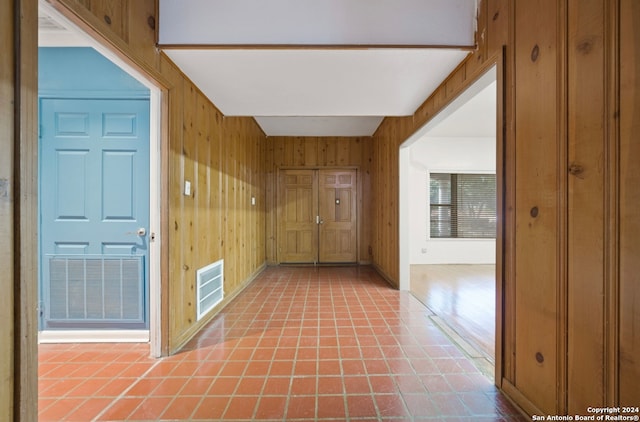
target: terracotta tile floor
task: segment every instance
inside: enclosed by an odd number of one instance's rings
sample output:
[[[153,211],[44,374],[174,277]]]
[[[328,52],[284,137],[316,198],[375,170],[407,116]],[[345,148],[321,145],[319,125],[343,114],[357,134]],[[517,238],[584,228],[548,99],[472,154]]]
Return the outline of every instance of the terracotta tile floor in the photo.
[[[115,344],[39,345],[39,421],[140,420],[356,420],[361,421],[390,420],[525,420],[478,370],[429,319],[429,311],[409,293],[392,289],[369,267],[272,268],[266,270],[177,355],[161,359],[149,358],[147,345]]]

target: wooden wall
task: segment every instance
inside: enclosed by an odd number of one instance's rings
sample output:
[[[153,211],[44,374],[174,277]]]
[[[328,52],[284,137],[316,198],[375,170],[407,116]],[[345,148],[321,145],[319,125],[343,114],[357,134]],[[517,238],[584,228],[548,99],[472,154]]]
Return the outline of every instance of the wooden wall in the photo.
[[[483,0],[480,5],[476,50],[410,118],[387,118],[374,136],[372,180],[374,203],[372,218],[373,264],[393,282],[398,283],[398,146],[447,104],[493,62],[498,61],[499,98],[504,100],[499,107],[498,166],[499,185],[505,192],[499,205],[501,225],[497,250],[498,312],[496,371],[498,385],[530,414],[585,414],[587,406],[628,405],[640,402],[637,380],[640,373],[640,263],[640,210],[640,173],[635,165],[640,152],[637,134],[640,120],[638,87],[640,67],[640,6],[633,0],[539,0],[523,2],[511,0]]]
[[[640,236],[639,151],[640,7],[635,0],[482,0],[478,25],[478,48],[411,117],[386,119],[373,138],[370,152],[362,151],[361,157],[370,156],[371,205],[368,213],[373,264],[392,282],[398,283],[398,146],[476,78],[496,57],[501,64],[499,98],[506,100],[497,113],[505,119],[498,144],[500,185],[506,193],[501,201],[502,241],[498,245],[498,326],[497,384],[529,413],[585,413],[584,405],[639,405],[640,397],[637,381],[640,375]],[[160,81],[167,99],[163,170],[163,238],[164,291],[166,351],[175,351],[197,327],[191,301],[194,268],[223,256],[228,263],[227,294],[237,292],[260,268],[274,240],[265,237],[274,215],[266,218],[272,196],[276,143],[293,160],[321,160],[322,147],[298,148],[295,140],[267,140],[252,119],[225,119],[154,46],[155,0],[51,0],[56,7],[107,43],[123,58]],[[36,37],[37,1],[25,0],[0,3],[0,48],[9,51],[18,32],[22,37],[18,56],[8,55],[0,63],[0,218],[1,312],[0,408],[15,412],[8,419],[36,420],[37,371],[35,343],[36,223]],[[180,193],[186,177],[194,183],[194,196],[186,197]],[[255,208],[248,205],[249,192],[259,199]],[[15,22],[14,6],[22,8]]]
[[[0,362],[0,407],[3,420],[37,420],[37,322],[36,317],[37,295],[37,50],[37,1],[28,1],[9,1],[0,3],[0,50],[4,56],[0,63],[0,270]]]
[[[108,45],[124,59],[151,76],[163,90],[166,121],[163,134],[162,212],[163,320],[164,353],[174,353],[209,320],[196,321],[196,307],[195,278],[197,269],[220,259],[225,259],[225,303],[241,290],[265,265],[265,179],[264,174],[265,136],[253,118],[226,118],[169,59],[155,48],[155,1],[62,0],[52,1],[53,5]],[[185,181],[191,181],[191,195],[183,195]],[[257,198],[257,206],[251,206],[251,195]]]
[[[287,168],[358,167],[358,235],[359,239],[358,262],[366,264],[372,262],[369,250],[371,243],[371,167],[372,141],[370,137],[268,137],[265,159],[266,183],[266,254],[268,264],[277,264],[277,172],[279,168]]]
[[[614,368],[619,364],[619,379],[609,373],[605,380],[608,394],[628,405],[640,402],[640,389],[637,384],[640,376],[640,168],[637,164],[640,153],[640,53],[640,3],[634,0],[622,0],[619,13],[620,21],[619,27],[609,27],[610,32],[620,31],[619,57],[615,55],[615,44],[608,44],[608,51],[615,61],[620,60],[619,80],[610,81],[607,92],[613,98],[607,98],[614,104],[619,100],[619,126],[611,125],[606,128],[612,140],[607,146],[606,153],[610,167],[607,175],[608,189],[607,203],[610,228],[607,232],[607,244],[610,260],[606,275],[613,282],[605,284],[609,302],[605,308],[607,324],[620,318],[619,332],[607,330],[607,353],[619,342],[619,353],[608,353],[606,357],[607,368]],[[616,66],[609,65],[604,72],[616,71]],[[607,112],[616,116],[618,108],[611,108]],[[617,130],[619,130],[619,144],[615,143]],[[616,84],[619,84],[619,99],[617,97]],[[619,269],[615,264],[619,258]],[[620,296],[620,302],[615,301]]]
[[[0,236],[2,240],[0,244],[0,266],[4,270],[0,272],[0,286],[4,293],[0,297],[0,338],[6,339],[0,343],[0,379],[2,383],[0,390],[0,409],[13,409],[13,399],[17,385],[14,376],[14,311],[15,307],[14,292],[15,271],[14,266],[15,258],[19,255],[15,252],[14,239],[14,211],[15,207],[11,188],[14,182],[14,107],[13,102],[16,85],[13,56],[0,62],[0,147],[3,152],[0,156]],[[14,20],[14,2],[2,2],[0,6],[0,48],[4,51],[11,51],[14,40],[14,31],[16,27]],[[10,410],[8,420],[13,420],[13,414]]]

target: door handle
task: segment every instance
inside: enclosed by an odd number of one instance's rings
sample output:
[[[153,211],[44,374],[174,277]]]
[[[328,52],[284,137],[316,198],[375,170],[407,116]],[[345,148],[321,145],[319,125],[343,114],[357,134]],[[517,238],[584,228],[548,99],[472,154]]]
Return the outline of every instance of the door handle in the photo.
[[[316,216],[316,224],[323,224],[323,220],[319,217],[321,216]]]
[[[134,232],[127,232],[124,234],[130,235],[145,236],[146,234],[146,228],[142,227],[140,227]]]

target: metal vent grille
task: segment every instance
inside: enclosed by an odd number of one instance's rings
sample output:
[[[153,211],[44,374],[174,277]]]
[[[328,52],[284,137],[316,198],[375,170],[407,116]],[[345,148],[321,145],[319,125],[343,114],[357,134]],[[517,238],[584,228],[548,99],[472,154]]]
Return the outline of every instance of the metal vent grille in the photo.
[[[38,26],[39,30],[48,31],[55,31],[64,32],[68,31],[68,29],[47,15],[39,14],[38,19]]]
[[[223,259],[211,264],[196,271],[197,295],[197,318],[198,320],[212,309],[223,300],[224,295],[223,282],[224,276],[223,267]]]
[[[88,257],[84,256],[64,257],[56,256],[49,259],[50,288],[45,309],[45,319],[49,326],[72,323],[105,322],[127,323],[144,321],[144,299],[143,288],[144,264],[142,256],[114,257],[110,256]]]

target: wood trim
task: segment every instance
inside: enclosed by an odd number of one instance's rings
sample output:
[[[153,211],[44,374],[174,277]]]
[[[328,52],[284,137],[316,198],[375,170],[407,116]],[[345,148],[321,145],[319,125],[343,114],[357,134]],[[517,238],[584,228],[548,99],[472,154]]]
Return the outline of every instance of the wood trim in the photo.
[[[508,9],[508,44],[503,46],[504,74],[504,116],[505,152],[505,216],[504,227],[505,231],[504,268],[504,318],[502,354],[503,361],[502,370],[503,377],[515,383],[516,371],[516,323],[515,319],[516,287],[516,206],[517,193],[515,184],[516,168],[516,141],[515,118],[516,114],[515,105],[515,53],[512,40],[515,40],[515,7],[513,6]]]
[[[160,328],[160,340],[159,344],[161,356],[167,356],[170,352],[170,331],[169,314],[170,304],[168,292],[170,291],[170,268],[169,263],[170,249],[169,244],[170,222],[170,182],[171,176],[170,159],[170,155],[162,151],[168,151],[170,147],[170,117],[169,90],[161,90],[160,95],[160,112],[161,116],[160,139],[160,196],[159,200],[160,204],[160,232],[158,236],[160,240],[161,247],[160,252]]]
[[[360,50],[383,49],[446,49],[451,50],[474,51],[477,45],[427,45],[410,44],[406,45],[398,44],[162,44],[158,43],[157,46],[164,50],[183,50],[187,49],[208,50],[227,50],[231,49],[236,50]]]
[[[640,376],[640,333],[637,329],[640,325],[640,284],[637,277],[640,272],[640,223],[638,208],[640,204],[640,168],[636,160],[640,155],[640,143],[638,139],[640,127],[640,4],[637,0],[621,0],[619,12],[619,65],[616,69],[619,87],[618,109],[614,109],[614,114],[610,117],[617,127],[618,133],[613,144],[617,144],[618,160],[616,164],[618,171],[617,189],[619,201],[617,210],[616,234],[618,239],[616,263],[619,273],[617,281],[617,297],[615,303],[618,308],[617,318],[612,322],[617,328],[617,350],[611,351],[617,353],[617,402],[621,405],[640,402],[638,383]]]
[[[605,178],[604,219],[605,223],[604,234],[604,275],[609,282],[605,289],[604,314],[605,318],[604,361],[605,378],[604,383],[604,405],[615,407],[619,405],[619,369],[620,283],[620,128],[620,121],[617,117],[620,107],[620,1],[607,1],[605,9],[605,38],[604,42],[605,80],[609,82],[605,87],[607,94],[605,101],[605,125],[604,132],[606,137],[604,166]]]
[[[3,340],[0,345],[0,409],[6,409],[7,420],[14,420],[14,400],[16,395],[15,372],[15,351],[14,342],[16,337],[14,327],[16,314],[14,310],[15,306],[14,294],[15,284],[15,259],[14,238],[15,234],[14,213],[14,148],[18,145],[15,141],[16,134],[15,121],[19,112],[15,108],[15,97],[18,90],[15,74],[16,67],[14,55],[7,53],[0,62],[0,150],[4,153],[0,154],[0,240],[0,267],[4,270],[0,271],[0,284],[3,288],[3,292],[0,296],[0,336]],[[14,44],[17,28],[15,6],[15,1],[0,2],[0,50],[4,52],[16,51]]]
[[[568,405],[568,362],[566,357],[569,350],[569,281],[569,245],[570,241],[568,232],[569,220],[569,185],[567,164],[569,159],[568,124],[568,100],[569,90],[567,77],[568,61],[567,47],[568,39],[568,1],[557,2],[556,43],[556,112],[557,137],[556,168],[557,186],[556,197],[558,209],[556,227],[557,273],[556,277],[557,283],[556,310],[557,314],[556,341],[556,409],[557,414],[566,414]]]
[[[14,366],[14,418],[21,420],[36,420],[38,391],[37,372],[38,364],[37,341],[37,316],[35,311],[38,300],[37,282],[38,278],[37,238],[38,204],[37,196],[38,188],[38,153],[37,44],[37,0],[15,0],[15,78],[14,101],[15,110],[14,153],[14,178],[15,182],[14,203],[14,303]]]
[[[562,36],[558,31],[558,2],[554,0],[540,0],[533,2],[518,2],[514,4],[516,32],[513,48],[515,61],[514,125],[517,129],[515,140],[516,173],[514,182],[516,191],[515,204],[516,231],[515,250],[516,283],[515,288],[515,358],[516,374],[513,381],[520,391],[546,412],[552,414],[558,411],[558,360],[565,358],[558,355],[558,323],[559,319],[558,298],[560,255],[566,252],[558,249],[561,243],[560,213],[567,212],[561,206],[564,202],[560,180],[567,177],[565,164],[560,171],[559,149],[565,142],[560,136],[564,100],[557,97],[562,88],[558,84],[558,45]]]
[[[495,291],[495,339],[494,352],[494,379],[497,386],[501,388],[501,382],[503,378],[504,365],[505,337],[504,333],[506,324],[505,316],[506,290],[506,253],[512,249],[505,236],[510,232],[507,228],[507,180],[511,180],[507,172],[507,158],[506,107],[506,83],[505,54],[503,50],[496,60],[496,86],[497,90],[496,113],[497,122],[496,139],[496,157],[497,217],[498,224],[496,234]]]
[[[156,47],[159,47],[159,32],[160,12],[160,8],[159,6],[160,0],[154,0],[154,8],[155,12],[154,17],[155,15],[154,26],[154,43]]]
[[[392,287],[397,290],[399,289],[399,285],[378,265],[375,263],[371,263],[373,264],[370,264],[375,271]]]
[[[532,415],[548,415],[539,408],[525,396],[521,393],[519,389],[507,379],[503,379],[501,385],[502,383],[502,389],[506,395],[512,402],[517,409],[525,413],[527,416]]]
[[[276,171],[285,170],[358,170],[359,172],[360,167],[358,166],[278,166]]]

